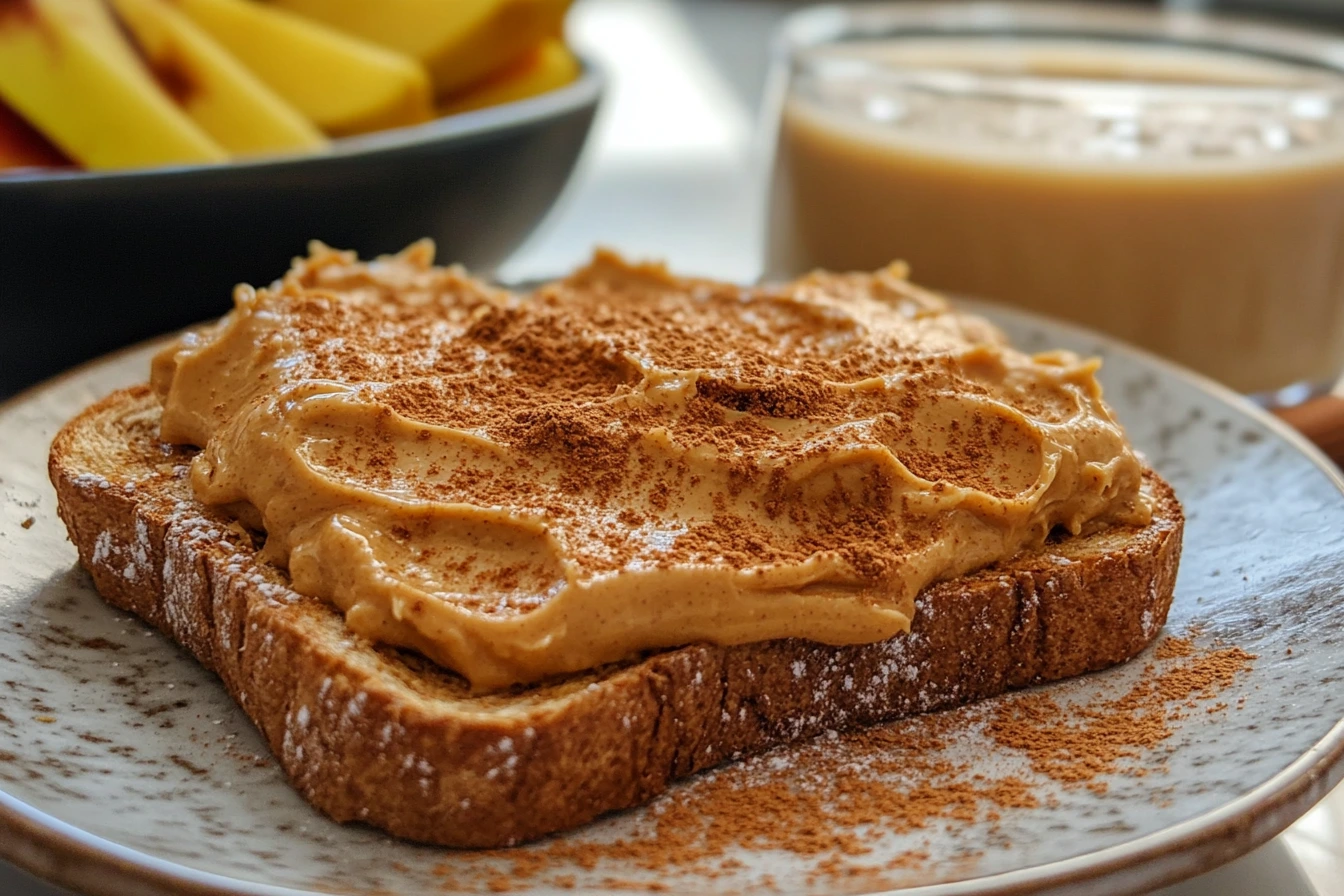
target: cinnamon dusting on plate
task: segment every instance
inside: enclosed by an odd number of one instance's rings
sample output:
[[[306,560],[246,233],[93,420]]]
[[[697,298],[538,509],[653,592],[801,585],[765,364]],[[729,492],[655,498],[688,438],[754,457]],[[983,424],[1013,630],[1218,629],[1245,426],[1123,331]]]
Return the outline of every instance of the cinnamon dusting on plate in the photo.
[[[1187,637],[1165,636],[1153,647],[1137,683],[1116,697],[1076,705],[1056,696],[1058,688],[1019,692],[951,711],[925,715],[861,731],[825,736],[714,770],[673,789],[642,811],[635,835],[603,842],[582,832],[523,847],[463,854],[463,858],[486,859],[490,867],[449,859],[437,869],[447,891],[510,892],[542,885],[566,889],[590,883],[612,890],[653,892],[682,889],[696,879],[740,878],[747,873],[743,853],[779,851],[809,860],[808,884],[828,888],[849,881],[882,888],[916,884],[930,857],[932,842],[975,824],[1008,849],[999,824],[1009,813],[1051,811],[1059,789],[1085,788],[1104,801],[1113,778],[1166,773],[1169,740],[1178,732],[1188,704],[1208,703],[1207,713],[1227,712],[1229,704],[1218,699],[1256,659],[1236,646],[1198,647]],[[990,762],[977,762],[957,748],[970,732],[982,732],[997,748]],[[913,835],[918,846],[895,853],[882,842],[890,835]],[[968,845],[963,858],[972,863],[984,845]],[[771,889],[771,883],[755,876],[750,886]]]

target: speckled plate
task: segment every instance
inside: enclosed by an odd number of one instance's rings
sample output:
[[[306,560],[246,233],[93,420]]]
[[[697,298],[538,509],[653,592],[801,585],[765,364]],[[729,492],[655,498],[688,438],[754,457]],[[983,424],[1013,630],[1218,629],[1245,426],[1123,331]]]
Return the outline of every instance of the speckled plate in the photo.
[[[1338,621],[1344,609],[1344,485],[1326,461],[1284,426],[1222,389],[1098,336],[1015,313],[987,309],[1024,348],[1067,347],[1104,356],[1107,393],[1138,446],[1175,486],[1188,511],[1186,546],[1169,628],[1240,646],[1260,657],[1220,699],[1241,709],[1186,713],[1165,747],[1163,774],[1112,777],[1105,790],[1040,783],[1049,792],[1039,808],[1006,810],[995,822],[885,836],[876,851],[899,855],[916,845],[930,855],[920,866],[885,878],[881,886],[914,886],[921,895],[1050,891],[1135,892],[1198,873],[1247,851],[1285,828],[1339,780],[1344,749],[1344,650]],[[0,416],[0,854],[51,880],[95,894],[443,893],[500,860],[401,843],[361,826],[337,826],[315,813],[290,789],[253,728],[215,680],[170,642],[99,600],[66,540],[45,475],[46,449],[58,427],[91,400],[146,376],[148,347],[86,366],[7,404]],[[738,873],[676,882],[676,891],[742,891],[769,872],[780,892],[872,888],[871,879],[809,881],[807,860],[776,852],[744,854]],[[1126,692],[1142,674],[1142,662],[1050,687],[1062,702],[1102,700]],[[951,748],[989,768],[1022,763],[971,729]],[[568,836],[607,840],[647,821],[648,809],[620,814]],[[648,873],[612,864],[577,874],[577,886],[598,888],[606,877],[648,881]]]

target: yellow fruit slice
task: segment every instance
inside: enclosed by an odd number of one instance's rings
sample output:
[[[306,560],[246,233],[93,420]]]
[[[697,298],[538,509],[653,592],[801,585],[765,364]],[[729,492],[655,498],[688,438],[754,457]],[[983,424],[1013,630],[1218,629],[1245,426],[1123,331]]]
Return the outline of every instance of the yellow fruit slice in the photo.
[[[423,66],[408,56],[288,12],[248,0],[177,0],[178,6],[256,76],[327,133],[345,135],[423,122],[433,116],[430,80]]]
[[[508,65],[467,90],[445,99],[439,106],[439,114],[453,114],[519,100],[556,89],[574,81],[580,73],[580,64],[562,41],[556,38],[548,38],[521,59]]]
[[[461,90],[526,53],[543,39],[560,33],[570,0],[342,0],[272,0],[280,6],[416,58],[428,68],[436,93],[441,96]]]
[[[319,129],[229,54],[221,45],[167,0],[112,0],[112,6],[133,38],[159,84],[190,117],[229,151],[239,154],[260,154],[319,149],[327,143]]]
[[[0,169],[65,167],[70,165],[70,160],[38,131],[4,103],[0,101]]]
[[[228,155],[224,148],[182,112],[158,87],[126,43],[100,0],[29,0],[0,17],[0,97],[81,166],[97,169],[225,161]]]

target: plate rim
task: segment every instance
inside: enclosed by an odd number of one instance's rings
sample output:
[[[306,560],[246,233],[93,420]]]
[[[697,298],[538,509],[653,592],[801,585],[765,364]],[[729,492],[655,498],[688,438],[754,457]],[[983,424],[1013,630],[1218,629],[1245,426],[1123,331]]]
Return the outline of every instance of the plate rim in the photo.
[[[1119,886],[1112,893],[1136,893],[1184,880],[1234,860],[1277,836],[1344,779],[1344,719],[1339,719],[1314,744],[1288,766],[1239,797],[1179,823],[1103,849],[1057,861],[966,880],[871,892],[871,896],[1014,896],[1056,894],[1080,884],[1108,882]],[[47,882],[93,896],[307,896],[321,892],[257,883],[197,869],[110,841],[40,810],[0,789],[0,857]],[[949,296],[955,306],[992,318],[1009,318],[1066,334],[1078,342],[1090,341],[1107,352],[1130,356],[1166,376],[1181,380],[1269,430],[1313,463],[1344,497],[1344,473],[1297,430],[1241,394],[1205,376],[1129,343],[1079,325],[997,302],[962,296]],[[168,341],[171,333],[134,344],[83,363],[0,401],[0,413],[8,412],[98,368]]]

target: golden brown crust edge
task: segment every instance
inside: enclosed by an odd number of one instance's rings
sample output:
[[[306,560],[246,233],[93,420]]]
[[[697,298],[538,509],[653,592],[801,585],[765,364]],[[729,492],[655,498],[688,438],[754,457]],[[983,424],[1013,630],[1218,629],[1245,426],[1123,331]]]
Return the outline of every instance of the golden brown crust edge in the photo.
[[[608,811],[644,803],[676,779],[731,758],[823,732],[971,702],[1024,686],[1097,670],[1129,659],[1149,644],[1166,619],[1177,571],[1183,525],[1182,511],[1167,483],[1149,473],[1158,508],[1148,528],[1065,541],[1051,550],[925,590],[910,634],[879,644],[837,649],[795,639],[726,648],[696,645],[654,655],[641,662],[504,697],[472,697],[448,676],[350,636],[334,609],[288,590],[277,574],[254,563],[246,536],[194,501],[181,473],[190,453],[153,444],[156,406],[146,386],[115,393],[67,424],[53,444],[48,468],[71,539],[103,598],[155,625],[216,673],[265,737],[295,786],[311,803],[338,821],[362,820],[406,838],[463,848],[507,845],[578,826]]]

